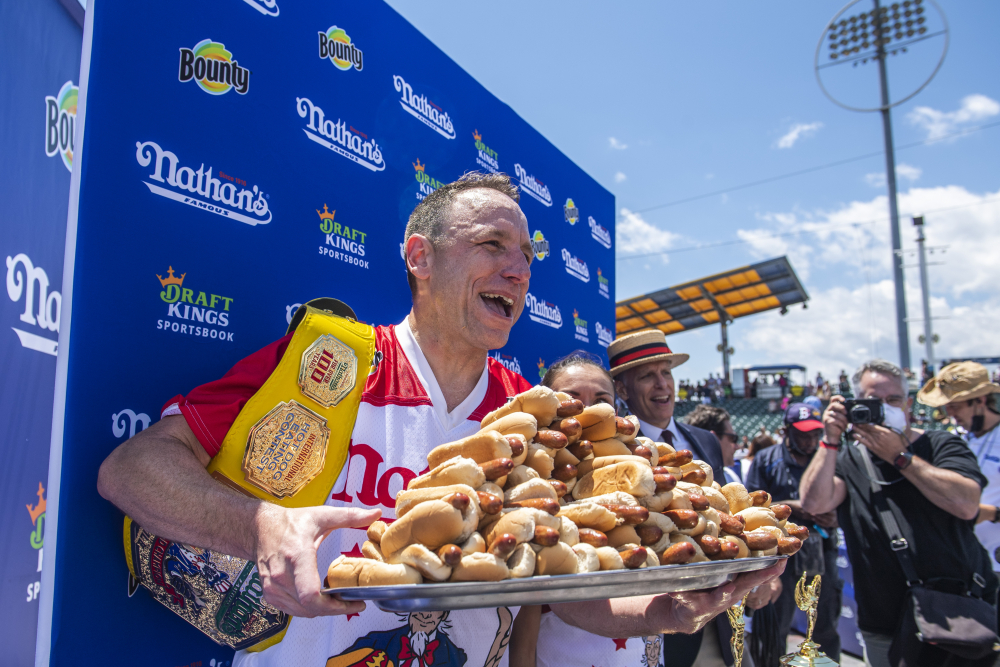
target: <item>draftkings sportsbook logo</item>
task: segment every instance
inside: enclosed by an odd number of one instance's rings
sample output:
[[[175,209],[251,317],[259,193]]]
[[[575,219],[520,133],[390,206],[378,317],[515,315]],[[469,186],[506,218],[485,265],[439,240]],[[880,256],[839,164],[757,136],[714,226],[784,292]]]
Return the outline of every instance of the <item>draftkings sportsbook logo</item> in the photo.
[[[213,95],[222,95],[233,89],[242,96],[248,92],[250,71],[246,68],[240,66],[223,44],[214,42],[210,39],[205,39],[195,45],[193,49],[181,48],[178,79],[182,82],[195,81],[202,90]]]
[[[564,215],[565,221],[571,225],[575,225],[579,218],[579,211],[574,202],[571,198],[568,198],[564,206]]]
[[[599,321],[595,321],[595,330],[599,344],[606,347],[612,343],[614,339],[614,332],[610,329],[605,328]]]
[[[343,122],[339,119],[335,122],[326,118],[323,110],[314,104],[307,98],[296,98],[296,106],[298,114],[301,118],[308,118],[307,128],[302,129],[311,140],[348,159],[372,171],[378,172],[385,170],[385,162],[380,149],[374,139],[369,139],[367,134]]]
[[[447,112],[422,94],[414,94],[412,87],[400,75],[393,75],[394,89],[402,94],[400,104],[404,110],[441,135],[448,139],[454,139],[456,135],[452,121]]]
[[[48,157],[59,155],[68,171],[72,171],[73,152],[75,139],[75,126],[78,96],[78,89],[71,81],[67,81],[60,90],[57,96],[46,96],[46,133],[45,150]]]
[[[197,171],[187,166],[179,166],[179,158],[173,152],[162,149],[155,141],[136,142],[136,160],[144,168],[154,161],[154,172],[147,177],[153,181],[167,185],[171,189],[146,181],[142,181],[153,194],[157,195],[253,226],[270,222],[272,217],[268,207],[267,196],[254,184],[251,189],[246,187],[246,181],[219,172],[219,178],[214,178],[211,165],[206,172],[203,162]],[[253,214],[247,215],[239,211]]]
[[[537,364],[538,371],[540,380],[543,379],[546,374],[548,369],[545,365],[544,359],[540,357]]]
[[[522,374],[521,367],[517,358],[511,355],[502,354],[498,351],[490,355],[495,360],[509,370],[520,375]]]
[[[495,174],[500,172],[497,152],[485,144],[482,140],[482,135],[475,129],[473,135],[477,152],[477,164],[487,171]]]
[[[599,294],[606,298],[610,298],[609,280],[603,276],[599,266],[597,270],[598,282],[598,286]]]
[[[561,313],[557,305],[538,299],[529,292],[526,295],[525,304],[529,311],[529,316],[531,320],[537,323],[557,329],[562,327],[563,322]]]
[[[519,163],[515,163],[515,174],[521,186],[521,190],[541,203],[548,207],[552,206],[552,198],[548,186],[529,174]]]
[[[566,272],[584,282],[589,282],[590,278],[589,270],[586,263],[575,256],[567,249],[563,248],[561,252],[565,265]]]
[[[166,276],[155,274],[161,286],[160,297],[161,301],[167,304],[166,318],[157,320],[157,329],[197,337],[233,342],[233,332],[225,330],[229,327],[230,308],[233,302],[233,298],[198,291],[183,286],[187,273],[176,276],[171,265]]]
[[[540,261],[544,260],[548,256],[550,255],[550,247],[549,243],[545,238],[543,234],[540,230],[536,230],[530,240],[530,242],[535,258]]]
[[[328,59],[339,69],[343,71],[349,71],[352,67],[358,71],[363,70],[363,53],[353,42],[344,30],[335,25],[328,28],[325,32],[319,31],[319,59]]]
[[[589,339],[588,322],[580,318],[576,308],[573,312],[575,332],[574,333],[575,338],[585,343],[589,343]]]
[[[610,249],[612,246],[611,236],[609,230],[599,224],[592,216],[588,216],[588,221],[591,231],[592,238],[593,238],[600,244],[606,248]]]
[[[416,194],[416,199],[421,202],[430,194],[444,185],[442,182],[432,177],[426,173],[426,164],[421,164],[418,157],[416,162],[412,164],[415,171],[415,179],[419,184],[419,188]]]
[[[47,502],[45,496],[46,490],[40,481],[36,495],[38,500],[37,504],[26,503],[26,508],[33,526],[29,539],[30,546],[38,552],[37,561],[37,570],[39,574],[42,570],[44,538],[44,527]],[[27,591],[26,602],[37,601],[40,590],[40,580],[27,583]]]
[[[325,236],[325,244],[319,247],[319,254],[327,256],[333,259],[357,266],[364,269],[369,269],[368,262],[365,258],[365,242],[367,234],[346,224],[335,221],[336,210],[330,211],[325,203],[322,211],[315,209],[320,219],[320,230]]]

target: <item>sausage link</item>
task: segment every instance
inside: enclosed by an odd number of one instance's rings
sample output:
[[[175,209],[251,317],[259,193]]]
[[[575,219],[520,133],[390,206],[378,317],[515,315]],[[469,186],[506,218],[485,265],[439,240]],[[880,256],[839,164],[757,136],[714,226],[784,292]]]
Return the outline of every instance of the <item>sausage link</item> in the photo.
[[[534,438],[534,442],[538,443],[553,449],[561,449],[567,446],[568,440],[566,434],[556,430],[544,429],[538,430]]]
[[[660,475],[671,474],[669,468],[664,466],[655,466],[651,469],[654,475]]]
[[[788,519],[791,515],[791,507],[784,504],[773,504],[769,507],[779,521]]]
[[[691,560],[696,554],[696,550],[694,545],[686,541],[684,542],[679,542],[670,546],[660,554],[660,565],[684,564]]]
[[[713,556],[709,556],[710,559],[715,560],[725,560],[734,559],[739,553],[739,547],[735,544],[726,540],[720,540],[720,552]]]
[[[516,457],[521,455],[524,451],[523,437],[518,437],[514,435],[507,435],[505,437],[512,451],[512,456]]]
[[[696,470],[688,470],[682,474],[682,481],[700,486],[707,480],[707,473],[703,470],[700,469]]]
[[[644,546],[649,546],[657,543],[663,537],[663,530],[657,526],[653,525],[638,525],[635,529],[640,538],[640,544]]]
[[[584,409],[583,402],[577,399],[571,399],[573,400],[562,401],[557,411],[557,416],[561,418],[573,417],[582,413]]]
[[[532,541],[536,544],[547,547],[550,546],[554,546],[559,540],[559,532],[552,528],[544,526],[536,526],[534,533],[534,537]]]
[[[739,535],[743,533],[745,529],[745,520],[742,516],[737,516],[722,512],[719,512],[720,520],[720,529],[723,533],[731,535]]]
[[[694,454],[689,450],[680,450],[675,453],[673,461],[666,462],[667,465],[675,467],[680,467],[694,461]]]
[[[583,428],[579,420],[574,417],[568,417],[553,424],[549,427],[566,435],[571,442],[578,440],[582,433]]]
[[[446,544],[436,551],[438,556],[447,566],[454,567],[459,563],[462,557],[462,552],[461,548],[453,544]]]
[[[573,444],[569,445],[568,450],[572,454],[579,459],[582,460],[593,453],[593,449],[591,441],[587,440],[581,440]]]
[[[699,516],[696,511],[692,510],[680,509],[682,510],[667,510],[662,513],[674,522],[677,528],[683,530],[695,528],[698,524]]]
[[[485,514],[496,514],[501,511],[503,504],[503,499],[495,495],[485,492],[477,492],[480,507]]]
[[[777,538],[769,532],[756,530],[743,533],[740,537],[745,541],[749,549],[759,551],[775,548],[778,544]]]
[[[649,447],[645,445],[637,445],[633,448],[630,448],[633,455],[642,457],[648,461],[651,461],[652,457],[652,453]]]
[[[616,417],[616,429],[618,434],[629,436],[635,433],[635,425],[629,420],[623,417]]]
[[[546,480],[554,489],[558,497],[563,497],[568,493],[568,489],[567,485],[563,482],[559,480],[555,479]]]
[[[648,509],[640,506],[616,505],[605,505],[604,507],[614,513],[620,518],[624,519],[624,525],[638,525],[649,519],[649,513]]]
[[[647,556],[647,551],[642,547],[638,547],[631,549],[627,549],[618,553],[620,555],[627,569],[636,569],[646,562]]]
[[[784,527],[789,536],[797,538],[802,541],[808,539],[809,535],[809,530],[807,527],[789,523],[786,523],[785,527]]]
[[[577,467],[571,464],[565,464],[563,465],[555,466],[551,474],[554,479],[564,482],[566,482],[577,477]]]
[[[801,540],[795,537],[782,537],[777,540],[778,553],[782,555],[791,555],[796,553],[801,548],[802,544]]]
[[[513,470],[514,466],[513,461],[508,458],[500,458],[479,464],[487,480],[493,480],[498,479],[507,475]]]
[[[457,510],[464,512],[468,506],[470,502],[469,496],[463,493],[457,492],[443,498],[444,502],[451,504]]]
[[[769,506],[771,502],[771,498],[770,494],[762,490],[754,491],[749,494],[754,506],[757,507],[761,506],[765,507]]]
[[[688,497],[693,509],[696,511],[702,511],[707,510],[710,506],[708,499],[703,495],[699,493],[691,493]]]
[[[511,501],[503,503],[505,508],[532,508],[540,510],[554,516],[559,512],[560,506],[558,501],[548,498],[532,498],[518,501]]]
[[[705,554],[710,557],[717,555],[721,552],[721,544],[718,538],[707,534],[703,534],[692,538],[699,545]]]
[[[664,474],[658,474],[654,473],[654,480],[656,487],[656,492],[659,493],[669,491],[675,488],[678,480],[672,475],[668,473]]]
[[[517,541],[515,536],[507,532],[496,537],[487,549],[488,553],[505,560],[514,550],[517,546]]]
[[[596,548],[604,547],[608,545],[608,539],[605,533],[595,529],[587,528],[579,528],[579,538],[581,542],[588,544]]]

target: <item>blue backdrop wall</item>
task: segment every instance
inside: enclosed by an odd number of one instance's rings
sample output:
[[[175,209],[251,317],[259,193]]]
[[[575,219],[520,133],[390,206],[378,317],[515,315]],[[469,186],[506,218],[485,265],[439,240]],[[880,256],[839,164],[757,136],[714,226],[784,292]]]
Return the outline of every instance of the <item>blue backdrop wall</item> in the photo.
[[[552,360],[578,347],[601,354],[614,334],[613,197],[384,3],[295,3],[282,0],[153,3],[98,0],[87,8],[77,147],[71,190],[50,486],[38,662],[78,663],[83,652],[98,647],[103,661],[138,660],[147,665],[224,665],[231,657],[140,591],[129,597],[121,541],[121,514],[95,493],[97,466],[113,448],[157,419],[164,400],[224,373],[237,359],[281,336],[296,305],[315,296],[339,296],[368,323],[398,323],[410,308],[400,249],[405,222],[415,205],[436,187],[470,170],[507,172],[518,180],[536,254],[527,306],[506,348],[491,354],[533,382]],[[500,37],[486,47],[506,58]],[[34,497],[33,477],[17,497]],[[52,340],[55,331],[32,329]],[[51,356],[31,353],[50,365]]]

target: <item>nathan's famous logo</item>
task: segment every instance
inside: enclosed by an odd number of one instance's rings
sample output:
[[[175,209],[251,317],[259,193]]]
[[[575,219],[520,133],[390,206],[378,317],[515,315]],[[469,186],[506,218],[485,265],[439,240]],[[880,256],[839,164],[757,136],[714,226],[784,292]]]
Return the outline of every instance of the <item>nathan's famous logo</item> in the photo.
[[[400,75],[393,75],[394,90],[401,93],[402,97],[400,103],[403,109],[429,127],[448,139],[454,139],[456,135],[452,121],[447,112],[422,94],[414,94],[412,87]]]
[[[475,129],[473,135],[475,142],[475,146],[477,150],[477,164],[492,173],[499,173],[498,153],[486,145],[482,140],[482,135]]]
[[[46,96],[46,135],[45,150],[48,157],[60,155],[67,170],[72,171],[73,152],[75,140],[75,127],[78,97],[78,87],[74,85],[72,81],[67,81],[60,90],[57,96]]]
[[[537,298],[529,292],[526,295],[525,304],[529,311],[529,316],[532,321],[554,328],[561,328],[563,322],[561,314],[557,305],[551,303]]]
[[[29,542],[32,548],[38,551],[38,559],[37,572],[41,572],[42,568],[44,527],[46,511],[45,487],[39,482],[37,493],[38,502],[34,505],[27,503],[26,508],[33,524],[33,529],[29,535]],[[30,602],[37,599],[40,591],[40,581],[28,583],[26,601]]]
[[[609,289],[609,280],[603,276],[599,266],[597,270],[598,282],[598,287],[600,295],[606,298],[610,298]]]
[[[564,217],[567,222],[574,226],[579,219],[579,211],[574,202],[571,198],[568,198],[564,206]]]
[[[242,96],[248,92],[250,71],[246,68],[240,66],[223,44],[214,42],[210,39],[205,39],[195,45],[193,49],[181,48],[178,79],[182,82],[194,81],[206,92],[213,95],[222,95],[233,89]]]
[[[19,318],[21,322],[37,327],[43,331],[58,332],[61,318],[61,294],[57,291],[49,291],[50,280],[46,272],[41,266],[35,266],[29,256],[24,253],[18,253],[12,257],[6,256],[6,288],[9,299],[15,303],[24,298],[24,309]],[[11,327],[17,336],[22,347],[56,356],[58,341],[15,327]]]
[[[538,371],[540,379],[543,379],[546,374],[548,370],[543,359],[540,357],[537,364]]]
[[[325,203],[322,211],[315,209],[320,219],[320,230],[325,236],[325,245],[319,246],[319,254],[366,269],[368,268],[367,260],[362,259],[365,255],[365,245],[366,233],[335,220],[336,209],[331,212]]]
[[[416,197],[418,201],[422,201],[427,196],[444,185],[442,182],[432,177],[426,173],[426,165],[420,163],[419,157],[415,163],[411,163],[415,170],[415,179],[420,184]]]
[[[272,217],[269,211],[266,195],[255,185],[248,189],[245,181],[219,171],[219,178],[214,178],[211,165],[206,172],[203,162],[197,171],[187,166],[179,166],[179,158],[173,152],[162,149],[155,141],[136,142],[136,158],[139,165],[145,167],[155,161],[154,172],[148,176],[151,180],[168,185],[172,190],[143,180],[150,191],[154,194],[253,226],[270,222]],[[240,212],[252,213],[255,218]],[[164,179],[164,163],[167,173]]]
[[[302,129],[310,139],[336,153],[372,171],[378,172],[385,170],[385,163],[380,149],[374,139],[369,139],[367,134],[343,122],[339,119],[335,122],[326,118],[323,110],[314,104],[307,98],[296,98],[296,106],[299,117],[308,118],[307,129]]]
[[[592,216],[588,216],[588,221],[591,231],[592,237],[599,243],[606,248],[611,249],[612,243],[610,232],[604,227],[599,224]]]
[[[540,202],[546,206],[552,206],[552,198],[548,187],[533,176],[527,173],[525,169],[518,163],[515,166],[515,174],[521,186],[521,190]]]
[[[575,332],[574,334],[576,339],[589,344],[589,339],[588,322],[585,320],[580,318],[578,312],[575,308],[573,312]]]
[[[490,355],[493,359],[514,373],[521,374],[521,368],[518,359],[514,356],[501,353],[498,351]]]
[[[345,71],[353,68],[359,71],[363,70],[363,52],[354,45],[350,37],[344,30],[334,25],[324,32],[319,32],[319,58],[328,59],[339,69]]]
[[[561,253],[565,264],[566,272],[584,282],[589,282],[590,278],[589,270],[586,263],[575,256],[567,249],[563,248]]]
[[[171,266],[168,270],[166,279],[159,274],[155,274],[161,285],[160,299],[168,305],[166,319],[157,320],[157,329],[198,337],[202,337],[233,342],[233,333],[222,329],[229,326],[229,316],[232,298],[200,291],[196,294],[193,289],[183,287],[187,273],[176,276]],[[199,326],[203,324],[212,326]]]
[[[599,342],[602,346],[606,347],[612,343],[614,339],[614,332],[610,329],[604,327],[599,321],[595,321],[595,331]]]
[[[539,261],[543,260],[550,255],[550,248],[549,243],[545,238],[541,230],[536,230],[530,240],[531,247],[535,256]]]
[[[280,10],[277,4],[276,0],[243,0],[248,4],[262,14],[274,17],[279,16]]]

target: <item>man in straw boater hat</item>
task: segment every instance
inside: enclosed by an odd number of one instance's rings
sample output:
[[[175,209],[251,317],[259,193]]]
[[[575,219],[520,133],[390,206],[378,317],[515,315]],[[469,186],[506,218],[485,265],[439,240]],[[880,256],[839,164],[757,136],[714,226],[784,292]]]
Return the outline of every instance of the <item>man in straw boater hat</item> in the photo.
[[[977,458],[979,467],[990,483],[982,492],[975,529],[976,537],[992,556],[1000,546],[1000,439],[1000,418],[994,394],[1000,393],[1000,385],[991,382],[987,369],[979,363],[967,361],[948,364],[919,391],[917,398],[920,403],[937,408],[943,407],[949,417],[968,432],[966,439],[972,452]],[[995,572],[1000,572],[1000,565],[994,556],[992,565]]]
[[[674,353],[667,344],[664,332],[651,330],[626,335],[615,339],[608,347],[610,372],[615,381],[617,395],[627,404],[629,411],[639,419],[640,435],[672,445],[677,450],[688,449],[699,459],[711,464],[715,479],[722,483],[726,480],[720,443],[712,432],[677,422],[673,416],[675,404],[675,382],[671,370],[690,359],[687,353]],[[691,665],[732,665],[733,661],[729,640],[732,632],[727,619],[723,614],[707,625],[703,631],[689,635],[673,634],[664,636],[663,654],[670,657],[670,667],[687,667]],[[709,640],[703,641],[707,632]]]

